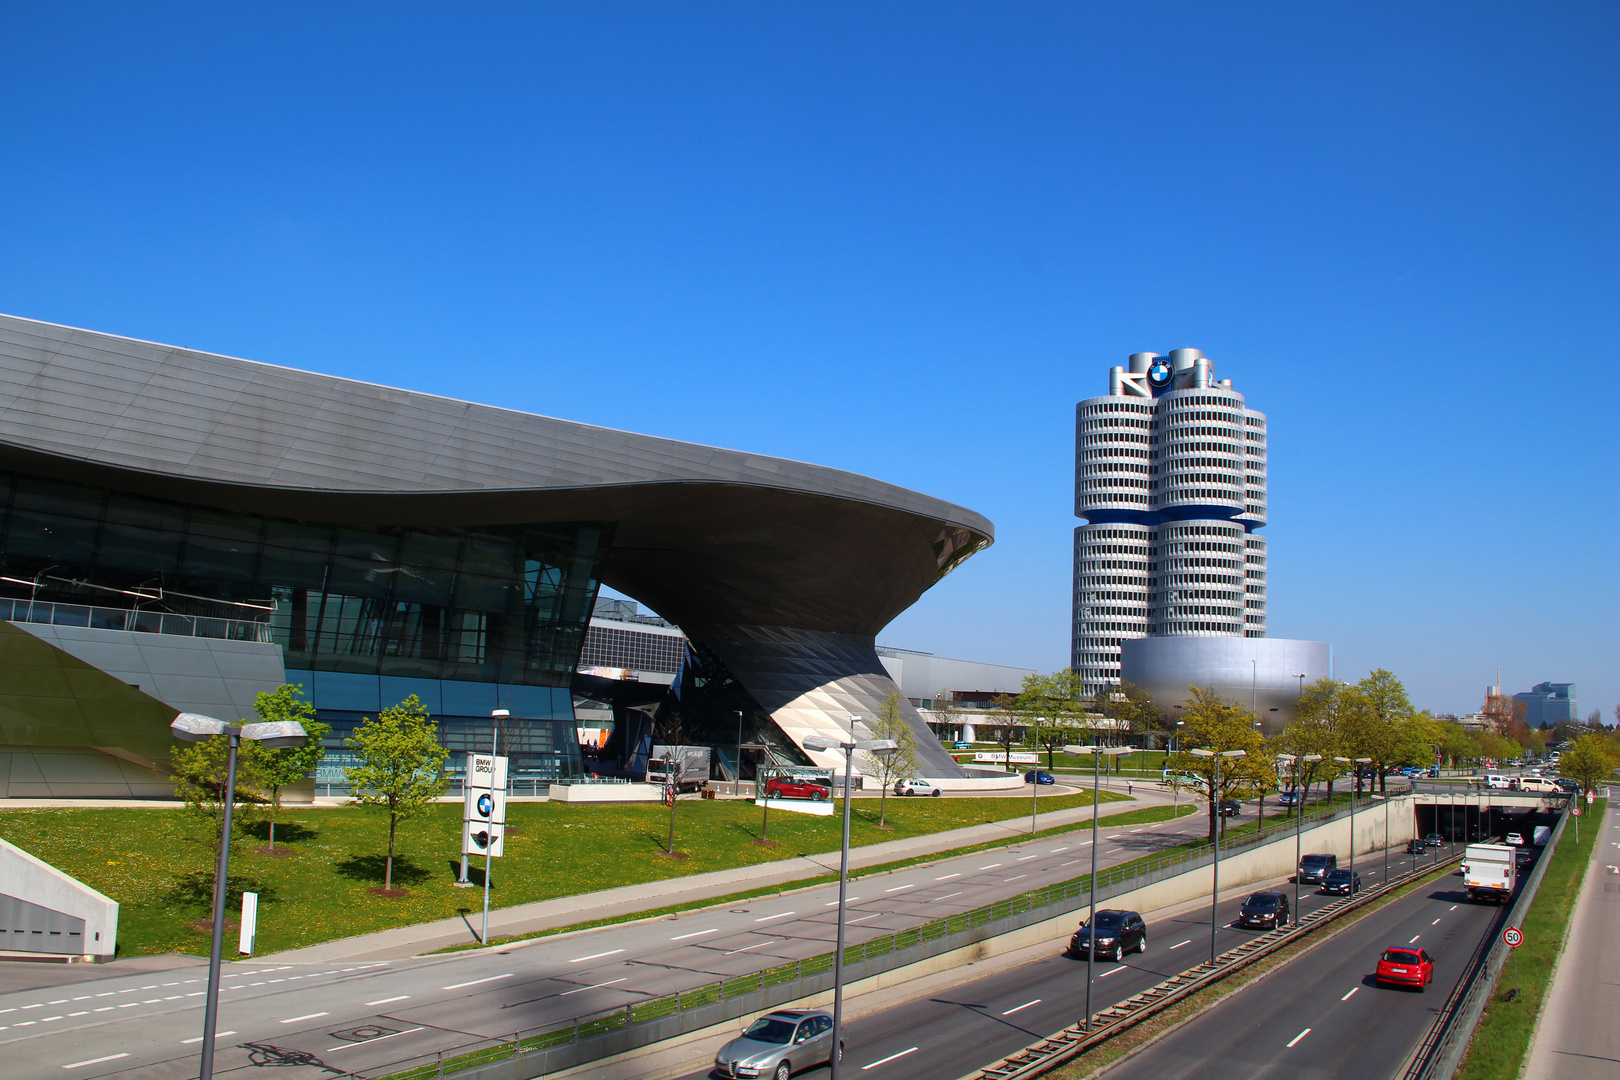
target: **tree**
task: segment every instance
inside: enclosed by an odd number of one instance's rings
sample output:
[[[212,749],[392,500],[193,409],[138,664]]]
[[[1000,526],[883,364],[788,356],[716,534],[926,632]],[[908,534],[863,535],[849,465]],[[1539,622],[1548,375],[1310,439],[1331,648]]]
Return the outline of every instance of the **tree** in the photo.
[[[1076,742],[1083,730],[1089,730],[1082,681],[1070,668],[1047,675],[1035,673],[1025,676],[1020,693],[1012,698],[1001,698],[997,705],[1010,716],[1008,730],[1017,730],[1012,725],[1022,728],[1024,743],[1038,750],[1045,749],[1048,755],[1048,769],[1054,768],[1055,752],[1061,747]]]
[[[315,719],[315,706],[303,699],[301,687],[285,684],[273,692],[262,692],[256,695],[254,708],[261,722],[296,721],[302,725],[308,737],[302,745],[287,748],[259,750],[256,765],[258,776],[269,795],[269,852],[275,853],[274,829],[281,809],[281,794],[283,789],[314,773],[326,753],[322,738],[331,731],[331,726]]]
[[[1213,843],[1224,820],[1218,813],[1219,803],[1254,794],[1275,782],[1275,768],[1265,739],[1256,728],[1255,716],[1248,709],[1222,699],[1211,689],[1190,688],[1192,692],[1181,740],[1184,749],[1170,755],[1168,761],[1173,773],[1196,777],[1195,789],[1204,792],[1208,802],[1209,838]],[[1209,749],[1219,754],[1242,749],[1246,756],[1239,758],[1207,758],[1188,753],[1191,748]]]
[[[1120,745],[1123,737],[1155,733],[1163,729],[1165,720],[1145,689],[1130,683],[1122,683],[1117,685],[1099,688],[1086,708],[1086,719],[1091,720],[1099,716],[1105,722],[1097,728],[1101,737],[1093,737],[1112,745]]]
[[[1388,767],[1403,760],[1410,750],[1412,730],[1408,723],[1414,712],[1404,686],[1392,673],[1384,669],[1376,669],[1354,686],[1342,691],[1344,710],[1342,727],[1348,752],[1342,756],[1371,758],[1381,793],[1386,791]]]
[[[1529,744],[1529,729],[1525,719],[1527,707],[1524,702],[1505,695],[1491,695],[1486,698],[1483,714],[1487,726],[1499,736],[1523,748]]]
[[[353,799],[361,804],[385,808],[389,817],[389,836],[384,891],[390,894],[398,822],[419,814],[444,792],[446,781],[442,768],[450,753],[437,742],[437,727],[414,693],[398,704],[380,712],[375,719],[365,718],[346,743],[355,753],[361,764],[346,770]]]
[[[916,757],[917,743],[915,734],[903,713],[899,691],[890,693],[879,707],[873,723],[869,725],[874,739],[893,740],[899,748],[891,754],[863,753],[864,770],[880,782],[880,828],[886,828],[886,794],[895,780],[915,775],[918,770]]]
[[[221,733],[201,742],[179,744],[171,748],[172,778],[176,795],[206,828],[217,861],[220,843],[223,838],[228,775],[229,739]],[[254,740],[242,740],[238,747],[235,794],[230,843],[236,843],[251,821],[256,792],[260,788],[259,765],[264,749]]]
[[[1303,793],[1321,778],[1330,781],[1343,772],[1333,758],[1345,755],[1345,734],[1342,730],[1346,687],[1341,683],[1325,678],[1312,684],[1301,692],[1296,705],[1296,718],[1273,741],[1278,752],[1294,755],[1298,760],[1280,775],[1292,780],[1298,778],[1300,798],[1296,804],[1296,813],[1303,813]],[[1321,761],[1304,761],[1310,755],[1318,755]]]
[[[1582,789],[1588,791],[1594,790],[1598,783],[1609,780],[1620,761],[1620,754],[1609,739],[1598,733],[1587,733],[1576,739],[1572,747],[1561,754],[1558,765],[1560,773],[1580,783]]]

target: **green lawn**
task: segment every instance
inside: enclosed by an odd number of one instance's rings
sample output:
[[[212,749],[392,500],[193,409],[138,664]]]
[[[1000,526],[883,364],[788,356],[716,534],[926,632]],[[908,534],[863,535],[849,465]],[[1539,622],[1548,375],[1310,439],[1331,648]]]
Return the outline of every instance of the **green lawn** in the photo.
[[[382,884],[387,817],[359,806],[286,811],[276,834],[292,855],[278,858],[257,853],[265,831],[238,846],[232,860],[232,883],[260,893],[259,952],[267,953],[391,927],[449,917],[477,906],[471,891],[453,888],[461,827],[461,806],[443,803],[399,828],[394,883],[410,889],[405,899],[380,899],[366,890]],[[689,857],[678,861],[661,857],[668,824],[668,808],[657,804],[576,806],[560,803],[512,803],[505,857],[495,863],[491,905],[505,906],[766,862],[838,848],[841,819],[778,811],[770,815],[771,849],[756,844],[762,811],[748,802],[684,801],[677,806],[676,849]],[[0,836],[120,902],[120,955],[178,952],[206,955],[210,937],[191,925],[210,914],[211,849],[197,820],[181,809],[0,809]],[[851,844],[864,845],[1021,816],[1030,805],[1027,797],[887,801],[889,830],[879,830],[876,800],[855,800]],[[1042,813],[1090,804],[1090,793],[1042,798]],[[1123,798],[1103,792],[1104,803]]]
[[[1512,958],[1505,963],[1458,1074],[1459,1080],[1512,1080],[1519,1075],[1552,972],[1565,938],[1571,912],[1604,820],[1607,800],[1598,800],[1580,822],[1580,843],[1576,844],[1574,820],[1567,824],[1523,924],[1524,942],[1517,950],[1517,969]],[[1515,983],[1520,991],[1513,1001],[1505,1000]]]

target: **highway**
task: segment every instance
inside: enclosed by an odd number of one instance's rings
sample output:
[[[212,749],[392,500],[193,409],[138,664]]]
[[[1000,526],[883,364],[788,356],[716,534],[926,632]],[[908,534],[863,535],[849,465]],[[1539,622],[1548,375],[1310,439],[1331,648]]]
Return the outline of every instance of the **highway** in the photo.
[[[285,1080],[361,1070],[632,1003],[830,951],[835,934],[835,884],[722,909],[544,939],[531,945],[383,963],[303,966],[240,962],[228,965],[221,994],[219,1075],[276,1061]],[[190,968],[161,975],[122,976],[0,995],[0,1049],[8,1080],[115,1076],[194,1077],[206,972]],[[852,882],[847,938],[853,944],[1078,875],[1090,866],[1090,834],[1087,830],[946,860]],[[1098,863],[1111,866],[1201,836],[1206,819],[1198,815],[1152,825],[1103,827]]]
[[[1067,932],[1041,960],[963,984],[946,993],[904,1003],[846,1024],[846,1073],[866,1077],[957,1077],[996,1061],[1081,1019],[1084,1009],[1086,961],[1066,956]],[[1209,957],[1210,942],[1209,908],[1205,905],[1159,923],[1149,914],[1149,948],[1118,963],[1096,961],[1092,1008],[1099,1011]],[[1243,900],[1239,897],[1220,904],[1217,950],[1224,951],[1261,932],[1231,927]],[[1356,864],[1365,888],[1376,884],[1385,872],[1382,853],[1358,856]],[[1336,899],[1302,886],[1300,911],[1305,914]],[[1413,866],[1413,856],[1391,852],[1388,872],[1396,877]],[[707,1068],[687,1074],[682,1080],[699,1080],[711,1074]],[[1416,856],[1418,863],[1432,861],[1432,856]],[[1293,885],[1277,886],[1291,896]],[[824,1068],[804,1075],[825,1076]],[[1185,1074],[1185,1069],[1153,1078]]]

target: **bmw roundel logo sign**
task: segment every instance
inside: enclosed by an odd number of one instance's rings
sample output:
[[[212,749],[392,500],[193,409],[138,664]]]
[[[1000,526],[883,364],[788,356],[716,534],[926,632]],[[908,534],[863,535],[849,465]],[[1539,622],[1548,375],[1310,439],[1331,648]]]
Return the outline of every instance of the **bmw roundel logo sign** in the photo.
[[[493,800],[490,793],[486,792],[479,795],[477,801],[477,810],[481,816],[488,817],[492,814],[494,806]]]
[[[1156,388],[1163,388],[1170,384],[1172,376],[1172,367],[1166,359],[1157,359],[1149,366],[1147,374],[1150,385]]]

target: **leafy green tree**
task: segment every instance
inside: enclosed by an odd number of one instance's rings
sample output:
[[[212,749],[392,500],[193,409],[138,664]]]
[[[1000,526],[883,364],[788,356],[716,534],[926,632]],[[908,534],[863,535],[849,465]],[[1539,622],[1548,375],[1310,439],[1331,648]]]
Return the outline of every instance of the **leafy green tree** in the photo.
[[[878,709],[877,714],[868,726],[873,738],[891,740],[897,743],[898,749],[891,754],[863,753],[863,771],[872,776],[880,783],[880,828],[886,828],[886,793],[896,780],[915,776],[918,770],[916,755],[918,746],[915,734],[904,715],[899,691],[889,693]]]
[[[1025,677],[1019,694],[1001,699],[997,705],[1008,717],[1007,731],[1023,731],[1023,744],[1048,753],[1048,769],[1053,767],[1057,749],[1075,742],[1094,726],[1088,720],[1081,680],[1070,668],[1050,674],[1033,673]]]
[[[384,808],[389,816],[389,838],[384,890],[390,892],[398,822],[422,813],[444,790],[447,782],[442,769],[450,753],[438,743],[436,726],[415,694],[396,705],[381,711],[375,719],[365,718],[346,743],[355,753],[361,764],[346,771],[351,787],[351,797],[362,804]]]
[[[176,795],[207,832],[216,861],[223,836],[228,775],[229,741],[225,735],[217,735],[204,741],[180,743],[171,748],[172,779]],[[253,740],[242,740],[239,745],[236,775],[235,798],[230,843],[238,843],[252,822],[262,786],[259,768],[264,750]]]
[[[1404,686],[1394,674],[1384,669],[1375,669],[1364,679],[1343,691],[1344,707],[1342,727],[1348,752],[1342,756],[1370,758],[1381,794],[1386,791],[1388,767],[1401,762],[1410,753],[1412,737],[1410,722],[1414,712]]]
[[[1276,752],[1294,755],[1298,760],[1279,771],[1280,782],[1291,782],[1297,778],[1301,797],[1295,808],[1296,813],[1303,813],[1303,794],[1319,781],[1328,780],[1330,796],[1332,779],[1342,774],[1342,769],[1333,759],[1345,755],[1345,734],[1343,730],[1345,699],[1345,684],[1324,678],[1304,688],[1296,704],[1296,718],[1273,741]],[[1306,756],[1320,756],[1319,761],[1305,761]]]
[[[1098,689],[1084,711],[1088,720],[1099,718],[1107,722],[1098,727],[1098,733],[1092,738],[1110,745],[1120,745],[1126,737],[1156,734],[1164,730],[1164,718],[1145,689],[1130,683],[1123,683]]]
[[[283,789],[314,773],[326,753],[322,738],[332,729],[330,725],[315,719],[316,711],[313,704],[303,699],[301,688],[286,683],[274,691],[258,693],[255,700],[255,710],[261,722],[296,721],[302,725],[308,737],[302,745],[278,749],[261,749],[257,757],[258,778],[269,794],[269,850],[275,851],[274,829],[281,810],[281,794]]]
[[[1594,790],[1599,783],[1609,780],[1620,761],[1620,755],[1612,741],[1597,733],[1589,733],[1580,736],[1568,750],[1562,752],[1559,762],[1559,770],[1561,774],[1579,782],[1583,791]]]
[[[1276,774],[1271,752],[1264,737],[1257,729],[1255,715],[1243,706],[1222,699],[1213,689],[1190,688],[1191,695],[1180,742],[1182,748],[1167,758],[1174,775],[1192,776],[1197,779],[1192,788],[1205,794],[1208,805],[1209,837],[1212,842],[1225,821],[1218,813],[1219,804],[1227,800],[1255,795],[1275,783]],[[1245,757],[1217,759],[1190,754],[1192,748],[1207,749],[1219,754],[1236,750],[1245,751]],[[1185,786],[1176,780],[1173,786]]]

